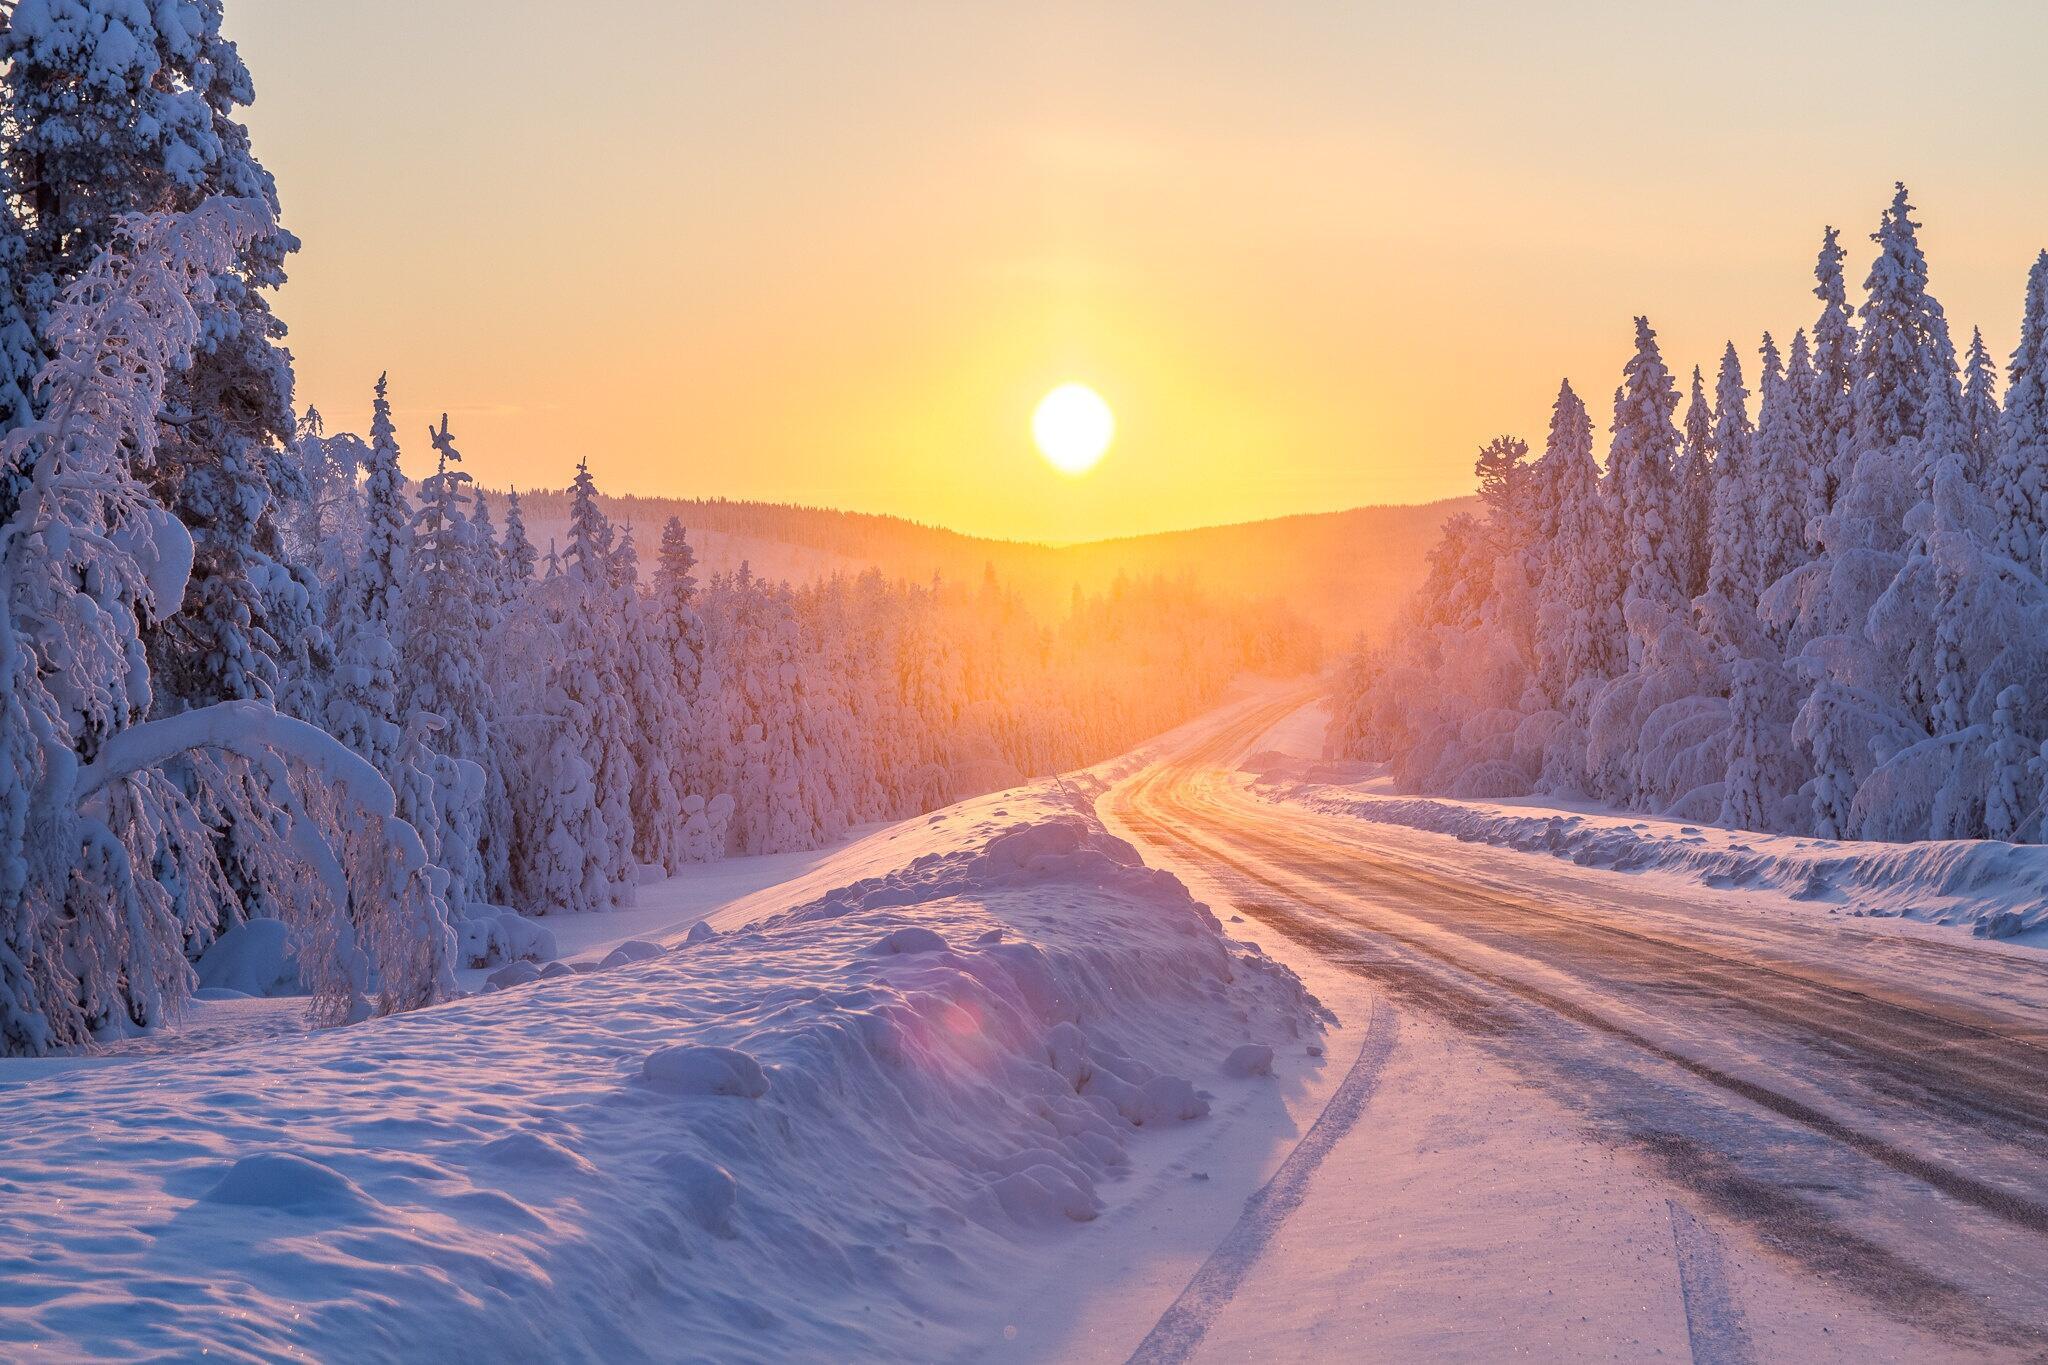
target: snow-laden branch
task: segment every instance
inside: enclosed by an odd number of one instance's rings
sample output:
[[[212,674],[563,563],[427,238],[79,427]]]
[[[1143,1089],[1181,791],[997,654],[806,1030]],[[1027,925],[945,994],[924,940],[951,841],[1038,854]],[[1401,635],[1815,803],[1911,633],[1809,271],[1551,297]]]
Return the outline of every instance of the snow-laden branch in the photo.
[[[109,783],[164,764],[182,754],[199,749],[217,749],[260,763],[274,752],[315,771],[321,778],[341,786],[351,799],[369,814],[385,819],[394,815],[397,803],[388,782],[369,763],[318,728],[278,712],[267,702],[236,699],[132,726],[107,739],[95,759],[80,770],[74,782],[74,802],[83,802]]]

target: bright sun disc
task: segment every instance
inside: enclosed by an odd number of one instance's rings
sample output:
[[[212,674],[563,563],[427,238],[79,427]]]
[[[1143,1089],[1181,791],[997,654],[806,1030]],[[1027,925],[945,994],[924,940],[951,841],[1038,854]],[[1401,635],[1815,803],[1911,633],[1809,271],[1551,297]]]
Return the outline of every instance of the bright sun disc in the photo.
[[[1087,472],[1100,460],[1114,436],[1115,418],[1108,404],[1095,391],[1079,383],[1066,383],[1054,389],[1041,400],[1034,413],[1032,426],[1035,443],[1048,462],[1065,474],[1078,475]]]

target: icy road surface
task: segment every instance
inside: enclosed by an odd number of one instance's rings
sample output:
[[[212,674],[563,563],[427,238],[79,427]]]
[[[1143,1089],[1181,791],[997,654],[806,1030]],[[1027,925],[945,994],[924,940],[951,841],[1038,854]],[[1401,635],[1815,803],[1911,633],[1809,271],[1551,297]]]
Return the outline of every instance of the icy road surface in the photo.
[[[1348,1074],[1224,1239],[1135,1342],[1128,1308],[1105,1308],[1080,1291],[1071,1312],[1120,1324],[1092,1345],[1137,1359],[1349,1358],[2042,1359],[2048,1341],[2048,955],[1822,915],[1805,908],[1473,844],[1279,800],[1237,766],[1302,707],[1303,697],[1275,692],[1193,731],[1106,793],[1101,808],[1153,861],[1177,872],[1225,918],[1236,915],[1345,1017]]]

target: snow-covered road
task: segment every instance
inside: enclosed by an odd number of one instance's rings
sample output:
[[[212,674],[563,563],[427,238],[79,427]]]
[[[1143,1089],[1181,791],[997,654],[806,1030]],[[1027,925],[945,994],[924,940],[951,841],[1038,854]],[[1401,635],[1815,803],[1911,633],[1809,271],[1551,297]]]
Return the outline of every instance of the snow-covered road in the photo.
[[[1236,766],[1303,698],[1278,694],[1227,713],[1109,790],[1101,808],[1147,856],[1181,875],[1225,918],[1235,914],[1346,1018],[1357,1066],[1329,1103],[1340,1132],[1317,1124],[1266,1186],[1137,1350],[1144,1360],[1314,1354],[1364,1358],[1691,1356],[1695,1359],[2041,1357],[2048,1336],[2048,959],[2037,953],[1768,908],[1723,892],[1595,869],[1271,800]]]

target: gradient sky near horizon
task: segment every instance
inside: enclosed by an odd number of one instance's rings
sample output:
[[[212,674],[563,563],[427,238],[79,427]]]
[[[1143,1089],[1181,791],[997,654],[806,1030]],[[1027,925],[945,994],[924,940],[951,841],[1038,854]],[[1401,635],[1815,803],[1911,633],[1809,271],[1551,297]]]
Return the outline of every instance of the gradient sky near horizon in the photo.
[[[2048,48],[2048,6],[2025,5],[1068,3],[1033,4],[471,0],[229,0],[227,25],[256,75],[252,131],[304,246],[279,304],[299,366],[300,400],[361,431],[375,375],[388,368],[411,471],[420,472],[427,423],[446,409],[472,470],[487,483],[561,487],[584,455],[607,492],[767,498],[895,513],[975,533],[1062,541],[1469,492],[1472,449],[1500,430],[1540,441],[1561,374],[1602,414],[1630,348],[1632,314],[1646,312],[1681,370],[1811,321],[1811,263],[1823,223],[1843,227],[1855,288],[1894,179],[1911,184],[1938,293],[1961,332],[1979,323],[2002,362],[2015,337],[2025,269],[2048,235],[2038,60]],[[1099,389],[1118,414],[1116,445],[1092,475],[1061,476],[1031,446],[1030,412],[1046,390],[1073,379]]]

